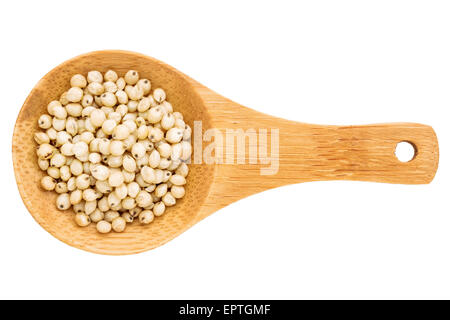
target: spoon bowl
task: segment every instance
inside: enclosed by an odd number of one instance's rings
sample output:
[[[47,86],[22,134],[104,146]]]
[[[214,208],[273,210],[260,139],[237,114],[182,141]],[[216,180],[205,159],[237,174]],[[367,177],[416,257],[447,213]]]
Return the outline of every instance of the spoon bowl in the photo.
[[[87,53],[66,61],[52,70],[41,79],[28,96],[18,116],[13,135],[13,162],[18,188],[25,205],[36,221],[53,236],[72,246],[95,253],[116,255],[138,253],[155,248],[174,238],[210,214],[231,203],[252,194],[283,185],[301,182],[327,180],[357,180],[379,182],[412,184],[429,183],[434,177],[438,163],[438,147],[436,135],[431,127],[419,124],[402,123],[361,126],[324,126],[300,123],[272,117],[244,107],[221,96],[168,65],[148,56],[132,52],[110,50]],[[37,165],[36,146],[32,136],[38,129],[37,120],[41,114],[46,112],[47,104],[53,100],[58,100],[61,94],[68,89],[71,75],[78,73],[85,74],[92,69],[104,72],[112,68],[120,75],[131,69],[139,71],[141,77],[151,79],[152,88],[161,87],[165,90],[174,110],[183,113],[186,123],[193,127],[195,121],[202,121],[200,140],[207,130],[215,128],[221,132],[231,129],[255,130],[268,129],[280,134],[269,138],[270,142],[278,142],[277,171],[271,174],[264,174],[262,169],[268,165],[262,161],[250,162],[250,157],[246,156],[243,163],[226,163],[219,160],[212,164],[202,163],[190,163],[185,196],[149,225],[130,224],[124,233],[98,234],[93,224],[82,229],[75,224],[72,209],[65,212],[57,210],[54,204],[58,194],[41,190],[39,181],[44,175]],[[395,146],[401,141],[407,141],[414,145],[416,153],[411,161],[402,164],[395,156]],[[227,147],[224,151],[225,157],[235,150]]]
[[[186,187],[186,196],[177,202],[176,206],[169,208],[163,216],[157,218],[149,225],[129,224],[125,233],[98,234],[94,224],[82,229],[73,222],[73,210],[63,211],[57,210],[54,204],[58,195],[54,192],[47,192],[41,189],[39,181],[46,174],[38,168],[35,150],[36,145],[33,139],[33,133],[39,130],[37,120],[42,113],[46,113],[47,104],[53,100],[58,100],[60,95],[68,89],[71,76],[77,73],[84,74],[94,69],[103,73],[110,69],[115,70],[119,75],[123,75],[129,70],[138,70],[142,78],[151,79],[153,88],[163,87],[175,109],[183,114],[186,123],[192,126],[194,119],[202,121],[204,130],[211,126],[211,120],[202,100],[186,77],[169,66],[149,57],[136,53],[117,51],[105,51],[86,54],[67,61],[56,67],[43,77],[31,92],[22,107],[15,126],[13,144],[13,157],[16,178],[20,193],[27,208],[41,226],[61,241],[76,247],[97,253],[114,254],[136,253],[156,247],[170,240],[194,223],[201,205],[205,201],[214,176],[214,166],[189,164],[190,170]]]

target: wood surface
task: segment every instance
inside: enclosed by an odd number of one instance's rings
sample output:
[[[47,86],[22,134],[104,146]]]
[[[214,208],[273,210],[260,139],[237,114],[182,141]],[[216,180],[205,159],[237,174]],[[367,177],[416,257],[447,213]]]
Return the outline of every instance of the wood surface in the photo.
[[[271,188],[299,182],[335,180],[351,180],[409,184],[430,183],[437,171],[439,154],[437,138],[432,128],[425,125],[409,123],[380,124],[361,126],[323,126],[295,122],[266,115],[232,102],[171,67],[157,60],[141,54],[123,51],[99,51],[78,56],[59,65],[42,78],[27,98],[18,116],[14,131],[12,149],[15,174],[19,191],[28,210],[40,225],[58,239],[72,246],[95,253],[116,255],[137,253],[155,248],[174,238],[204,218],[223,207],[242,198]],[[84,74],[93,69],[104,72],[111,68],[122,75],[129,69],[138,70],[142,77],[151,79],[153,88],[161,87],[166,90],[168,99],[177,111],[182,112],[187,123],[192,126],[194,121],[201,119],[204,133],[206,129],[217,128],[223,132],[227,129],[279,129],[279,169],[275,175],[260,175],[260,169],[269,165],[260,163],[248,164],[191,164],[184,198],[149,225],[143,226],[136,223],[129,225],[124,233],[98,234],[93,224],[86,228],[80,228],[74,223],[72,209],[65,212],[58,211],[55,206],[56,193],[42,190],[39,185],[39,179],[45,174],[37,166],[36,146],[32,134],[38,130],[37,120],[51,100],[57,99],[69,86],[70,77],[76,73]],[[394,154],[397,143],[407,141],[415,145],[416,155],[412,161],[401,163]]]

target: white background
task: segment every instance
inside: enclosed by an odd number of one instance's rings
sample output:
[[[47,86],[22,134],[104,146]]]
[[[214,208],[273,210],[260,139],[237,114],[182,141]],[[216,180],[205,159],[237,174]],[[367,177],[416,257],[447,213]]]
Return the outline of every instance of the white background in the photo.
[[[0,244],[0,298],[140,298],[159,299],[182,298],[308,298],[450,298],[450,212],[449,208],[450,92],[450,4],[444,1],[227,1],[222,3],[211,1],[158,2],[157,1],[7,1],[0,4],[0,68],[2,156]],[[21,106],[30,90],[45,73],[63,61],[79,54],[99,49],[121,49],[141,52],[164,61],[232,100],[266,113],[299,121],[323,124],[359,124],[404,121],[427,123],[435,127],[440,143],[440,167],[433,184],[416,186],[347,182],[321,182],[292,185],[252,196],[217,212],[163,247],[137,255],[113,257],[87,253],[59,242],[40,227],[26,210],[15,186],[10,150],[14,122]]]

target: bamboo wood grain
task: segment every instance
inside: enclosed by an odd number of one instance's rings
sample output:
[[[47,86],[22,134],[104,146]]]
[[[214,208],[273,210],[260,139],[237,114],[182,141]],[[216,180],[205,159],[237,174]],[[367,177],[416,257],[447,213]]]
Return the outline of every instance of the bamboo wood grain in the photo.
[[[128,254],[142,252],[159,246],[174,238],[210,214],[229,204],[245,197],[271,188],[299,182],[335,180],[352,180],[409,184],[431,183],[438,166],[438,142],[433,129],[425,125],[410,123],[379,124],[362,126],[325,126],[300,123],[273,117],[242,106],[223,97],[166,64],[141,54],[123,51],[100,51],[85,54],[64,62],[44,76],[28,96],[19,114],[13,134],[13,162],[18,187],[24,203],[36,221],[50,233],[65,243],[84,250],[105,254]],[[151,79],[153,88],[163,87],[175,110],[182,112],[187,123],[192,126],[194,121],[202,120],[203,132],[211,128],[216,128],[224,132],[228,129],[279,129],[279,169],[275,175],[261,175],[260,170],[266,164],[191,164],[185,197],[150,225],[142,226],[135,223],[128,227],[125,233],[98,234],[93,225],[81,229],[74,224],[71,210],[60,212],[54,206],[56,195],[52,192],[46,192],[39,187],[39,180],[45,174],[38,169],[33,134],[37,129],[37,119],[46,109],[48,102],[55,99],[68,88],[71,75],[78,73],[84,74],[93,69],[103,72],[113,68],[122,75],[129,69],[136,69],[145,77]],[[394,155],[396,144],[402,141],[408,141],[416,147],[416,155],[411,162],[401,163]]]

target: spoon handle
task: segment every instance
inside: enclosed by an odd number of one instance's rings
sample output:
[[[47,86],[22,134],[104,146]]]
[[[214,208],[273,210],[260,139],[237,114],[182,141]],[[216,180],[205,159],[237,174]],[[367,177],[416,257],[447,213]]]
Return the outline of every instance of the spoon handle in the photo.
[[[285,128],[284,132],[280,132],[280,161],[281,175],[297,172],[301,181],[336,180],[351,180],[407,184],[422,184],[431,182],[437,170],[439,153],[437,139],[433,129],[426,125],[411,123],[393,123],[356,126],[323,126],[299,124]],[[409,162],[401,162],[394,153],[399,142],[409,142],[414,147],[415,155]]]
[[[210,126],[223,133],[228,130],[258,133],[258,158],[250,156],[250,145],[254,146],[256,142],[246,142],[245,155],[240,163],[235,156],[239,147],[224,147],[224,160],[215,163],[215,179],[199,217],[200,219],[229,204],[253,194],[269,189],[290,184],[313,181],[345,180],[379,182],[402,184],[426,184],[432,181],[437,170],[439,157],[438,141],[435,132],[430,126],[413,123],[395,123],[352,126],[334,126],[309,124],[291,121],[267,115],[243,106],[223,97],[200,85],[193,82],[210,114],[212,122]],[[408,162],[400,162],[394,153],[399,142],[409,142],[414,146],[415,152],[414,158]],[[262,161],[259,153],[260,129],[265,130],[267,139],[266,150],[272,161]],[[227,161],[228,154],[233,161]],[[272,138],[272,132],[277,133]]]

